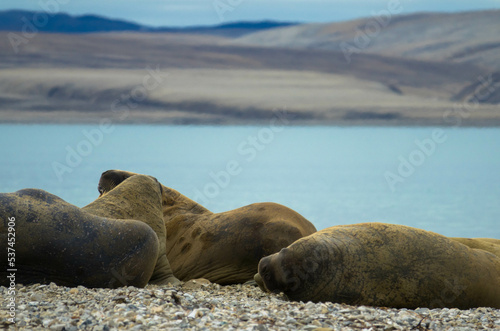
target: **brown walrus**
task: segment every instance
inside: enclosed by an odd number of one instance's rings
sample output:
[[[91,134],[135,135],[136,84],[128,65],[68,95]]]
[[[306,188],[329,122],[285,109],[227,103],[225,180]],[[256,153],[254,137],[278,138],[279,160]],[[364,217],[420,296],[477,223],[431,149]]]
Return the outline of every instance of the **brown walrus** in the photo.
[[[500,258],[500,239],[484,238],[459,238],[451,237],[450,239],[461,243],[471,248],[484,250],[490,252],[494,254]]]
[[[169,284],[176,285],[181,282],[173,275],[166,253],[166,231],[162,213],[162,186],[155,178],[143,175],[138,175],[126,179],[106,194],[100,197],[90,204],[81,209],[87,212],[99,216],[118,219],[133,219],[141,221],[149,225],[158,236],[159,244],[159,252],[155,269],[153,274],[149,282],[153,284]]]
[[[0,194],[0,241],[2,265],[0,272],[0,285],[7,286],[14,284],[46,283],[53,282],[65,286],[108,287],[113,288],[126,285],[144,287],[153,273],[159,249],[158,237],[149,226],[137,220],[119,220],[93,215],[45,191],[36,189],[26,189],[11,193]]]
[[[273,203],[257,203],[223,213],[214,213],[176,191],[163,185],[163,216],[166,224],[167,240],[166,244],[167,256],[175,276],[184,281],[200,278],[204,278],[216,283],[223,284],[243,283],[252,279],[257,269],[259,260],[263,257],[276,252],[292,243],[298,239],[316,232],[314,225],[296,212],[284,206]],[[137,174],[118,170],[112,170],[102,173],[98,188],[102,195],[111,190],[122,181]]]
[[[437,307],[453,307],[464,309],[483,306],[500,308],[500,259],[492,253],[479,249],[474,249],[438,234],[406,226],[378,223],[363,223],[351,225],[336,226],[328,228],[298,240],[280,252],[264,258],[260,262],[255,280],[263,289],[273,292],[282,292],[292,300],[321,302],[328,301],[357,305],[385,306],[398,308]]]

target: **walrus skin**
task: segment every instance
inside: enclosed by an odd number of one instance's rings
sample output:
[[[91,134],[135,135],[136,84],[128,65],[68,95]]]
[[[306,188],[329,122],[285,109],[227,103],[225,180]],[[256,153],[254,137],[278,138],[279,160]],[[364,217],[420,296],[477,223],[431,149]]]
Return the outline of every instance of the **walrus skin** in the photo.
[[[298,239],[316,232],[314,225],[296,212],[284,206],[273,203],[257,203],[223,213],[214,213],[176,191],[163,185],[163,215],[166,226],[167,238],[166,242],[167,256],[175,276],[184,281],[200,278],[204,278],[221,285],[243,283],[253,279],[260,259],[289,245]],[[118,170],[111,170],[103,173],[99,185],[99,191],[104,195],[121,181],[137,174]]]
[[[450,239],[461,243],[471,248],[484,250],[494,254],[500,258],[500,239],[484,238],[460,238],[450,237]]]
[[[0,194],[0,242],[1,254],[0,285],[9,286],[11,280],[6,277],[14,274],[14,283],[21,284],[44,283],[54,282],[64,286],[75,286],[82,285],[88,287],[114,288],[126,285],[144,287],[153,273],[156,262],[156,258],[146,258],[150,256],[158,256],[159,246],[156,234],[148,225],[136,220],[116,220],[90,214],[50,193],[36,189],[25,189],[12,193]],[[13,264],[7,265],[8,247],[14,254],[9,256]]]
[[[157,235],[159,242],[159,251],[158,255],[154,257],[157,262],[152,276],[148,283],[160,285],[167,284],[177,285],[181,283],[173,274],[168,260],[166,254],[166,231],[162,213],[162,191],[161,184],[153,177],[142,175],[138,175],[129,178],[120,183],[105,195],[100,197],[90,204],[81,209],[87,212],[102,217],[121,219],[133,219],[141,221],[150,226]]]
[[[384,306],[399,308],[409,308],[426,307],[433,308],[444,307],[465,309],[482,306],[500,308],[500,259],[492,253],[479,249],[474,249],[438,234],[405,226],[379,223],[364,223],[331,227],[299,240],[276,254],[263,258],[260,262],[255,280],[263,288],[272,292],[283,292],[290,300],[322,302],[328,301],[356,305]]]

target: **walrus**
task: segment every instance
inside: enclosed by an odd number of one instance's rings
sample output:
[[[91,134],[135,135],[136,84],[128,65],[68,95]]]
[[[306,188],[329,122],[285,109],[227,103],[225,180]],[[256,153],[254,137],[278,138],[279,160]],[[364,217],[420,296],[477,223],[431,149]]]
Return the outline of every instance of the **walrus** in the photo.
[[[500,258],[500,239],[484,238],[464,238],[450,237],[450,239],[461,243],[471,248],[484,250],[494,254]]]
[[[157,235],[147,224],[136,220],[118,220],[94,215],[68,203],[59,197],[39,189],[26,189],[11,193],[0,193],[0,242],[2,263],[4,267],[0,269],[0,285],[9,286],[16,284],[49,283],[53,282],[65,286],[75,286],[82,285],[87,287],[112,288],[128,286],[144,287],[152,276],[156,263],[159,247]]]
[[[384,306],[398,308],[409,308],[426,307],[433,308],[444,307],[465,309],[482,306],[500,308],[500,259],[492,253],[479,249],[472,248],[438,234],[406,226],[378,223],[363,223],[330,227],[298,240],[279,252],[261,259],[255,279],[262,289],[272,292],[283,292],[290,300],[301,301],[324,302],[328,301],[356,305]]]
[[[210,211],[201,205],[181,194],[175,190],[167,187],[160,183],[162,191],[162,201],[164,220],[165,222],[169,222],[172,218],[178,211],[182,212],[190,209],[193,213],[198,214],[210,212]],[[105,195],[125,180],[138,174],[131,172],[119,170],[110,170],[103,172],[98,183],[98,191],[101,196]]]
[[[163,213],[166,229],[166,251],[174,275],[182,281],[201,278],[223,285],[242,283],[253,280],[260,258],[272,254],[289,245],[298,239],[316,232],[314,225],[296,212],[284,206],[273,203],[257,203],[226,212],[218,213],[213,213],[207,209],[173,189],[163,186]],[[130,172],[115,170],[110,170],[103,173],[99,182],[98,189],[103,197],[121,182],[137,175]]]
[[[162,211],[162,185],[153,177],[142,175],[138,175],[126,179],[115,187],[105,195],[98,198],[93,202],[81,209],[87,212],[102,217],[121,219],[133,219],[141,221],[150,226],[157,235],[159,242],[159,253],[156,258],[157,262],[152,276],[148,283],[160,285],[168,284],[177,285],[181,283],[173,274],[166,253],[166,231]]]

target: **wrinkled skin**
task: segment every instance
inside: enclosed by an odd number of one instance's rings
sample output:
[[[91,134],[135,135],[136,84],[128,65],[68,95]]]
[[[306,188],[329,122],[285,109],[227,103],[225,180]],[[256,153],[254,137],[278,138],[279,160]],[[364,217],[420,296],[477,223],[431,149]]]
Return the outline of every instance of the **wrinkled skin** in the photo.
[[[456,241],[438,234],[405,226],[379,223],[364,223],[331,227],[299,240],[277,253],[261,259],[255,279],[260,287],[272,292],[282,292],[292,300],[323,302],[327,301],[358,305],[384,306],[397,308],[444,307],[465,309],[482,306],[500,308],[500,258],[492,253],[481,249],[471,248]]]
[[[257,268],[259,260],[263,257],[276,252],[292,243],[298,239],[316,232],[315,227],[298,213],[282,205],[271,203],[257,203],[230,211],[221,213],[214,213],[172,189],[162,185],[163,197],[163,215],[166,227],[166,246],[167,256],[175,276],[184,281],[192,279],[203,278],[222,285],[229,284],[242,283],[252,280]],[[100,192],[104,195],[122,180],[135,176],[136,174],[118,170],[111,170],[103,173],[98,187]]]
[[[0,285],[9,286],[7,276],[11,272],[6,272],[7,248],[15,248],[15,282],[19,284],[44,283],[54,282],[64,286],[75,286],[82,285],[88,287],[113,288],[129,285],[144,288],[152,274],[156,263],[156,258],[144,258],[150,256],[154,257],[158,255],[159,247],[157,236],[151,228],[142,222],[129,219],[120,220],[94,215],[68,203],[56,196],[39,189],[26,189],[12,193],[0,194],[0,241],[2,265],[0,272]],[[9,247],[9,237],[8,232],[15,233],[15,245]],[[9,230],[9,221],[15,218],[15,230]]]
[[[167,284],[177,285],[181,282],[175,277],[174,277],[168,260],[166,254],[166,232],[162,212],[162,189],[160,183],[154,178],[149,176],[137,175],[126,179],[104,195],[102,195],[92,203],[82,208],[82,210],[95,215],[119,219],[134,219],[143,222],[152,228],[159,240],[159,254],[155,256],[156,264],[154,271],[149,283],[162,285]],[[148,255],[143,258],[150,258]]]

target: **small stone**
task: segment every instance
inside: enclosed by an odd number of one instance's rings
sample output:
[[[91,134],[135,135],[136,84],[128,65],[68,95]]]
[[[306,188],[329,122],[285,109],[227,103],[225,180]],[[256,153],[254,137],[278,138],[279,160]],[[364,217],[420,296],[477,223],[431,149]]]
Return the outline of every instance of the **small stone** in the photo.
[[[342,309],[338,312],[341,313],[352,313],[353,310],[351,309]]]
[[[314,303],[309,301],[309,302],[306,303],[305,308],[305,309],[310,310],[314,309],[315,308],[315,304]]]
[[[32,294],[30,299],[32,300],[30,301],[38,302],[42,301],[43,297],[42,295],[38,293],[33,293],[35,294]]]
[[[135,319],[136,315],[136,313],[132,311],[130,311],[126,313],[125,316],[127,318],[131,319]]]
[[[119,295],[121,296],[115,296],[112,300],[119,304],[123,304],[127,302],[127,297],[125,296]]]
[[[322,326],[321,322],[317,321],[319,320],[314,320],[310,323],[312,324],[316,326],[322,327],[320,326]]]
[[[163,310],[164,309],[160,306],[155,306],[157,307],[152,307],[151,309],[151,313],[156,314],[161,313]]]
[[[419,314],[428,315],[430,312],[431,311],[427,308],[419,308],[414,311]]]
[[[69,290],[69,294],[75,295],[79,293],[79,290],[77,288],[73,288]]]
[[[191,295],[186,293],[185,292],[184,297],[187,301],[191,301],[195,298]]]
[[[193,279],[188,281],[182,285],[183,290],[184,289],[191,290],[196,290],[205,287],[209,286],[211,283],[209,280],[202,278],[198,279]]]
[[[320,307],[320,313],[323,314],[327,314],[329,312],[328,308],[325,304],[321,304]]]
[[[44,328],[49,328],[54,322],[54,320],[50,319],[46,319],[42,321],[42,324]]]

